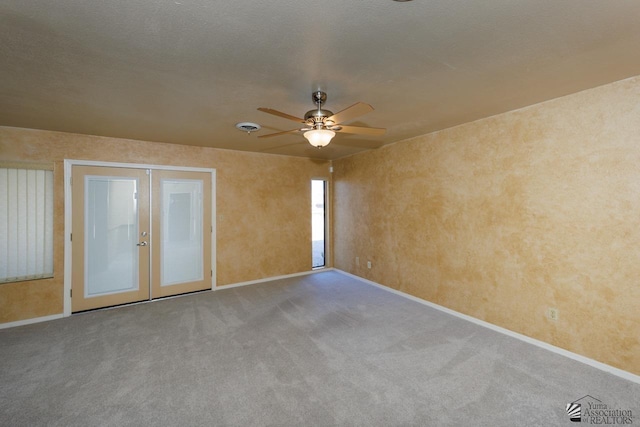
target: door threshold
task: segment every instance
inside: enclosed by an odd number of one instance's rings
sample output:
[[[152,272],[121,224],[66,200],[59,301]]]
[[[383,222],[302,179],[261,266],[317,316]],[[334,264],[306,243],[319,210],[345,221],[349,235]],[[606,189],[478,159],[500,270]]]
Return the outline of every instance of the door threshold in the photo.
[[[150,303],[165,300],[183,297],[195,294],[203,293],[212,291],[212,289],[204,289],[202,290],[194,291],[176,295],[165,296],[147,300],[138,301],[115,305],[74,312],[72,312],[72,316],[77,315],[85,314],[93,312],[104,311],[126,307]]]

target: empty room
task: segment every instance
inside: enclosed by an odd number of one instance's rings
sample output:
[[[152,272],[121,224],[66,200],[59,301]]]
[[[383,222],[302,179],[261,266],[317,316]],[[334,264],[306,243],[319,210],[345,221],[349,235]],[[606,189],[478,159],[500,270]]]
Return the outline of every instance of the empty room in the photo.
[[[0,0],[0,426],[466,426],[640,425],[640,1],[591,1],[459,2],[411,0],[356,2],[186,0],[150,1]]]

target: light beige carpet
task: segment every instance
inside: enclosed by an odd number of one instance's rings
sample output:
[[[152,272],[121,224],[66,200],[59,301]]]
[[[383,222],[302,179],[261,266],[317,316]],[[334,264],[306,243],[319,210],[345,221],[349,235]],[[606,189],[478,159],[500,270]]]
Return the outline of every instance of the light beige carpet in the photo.
[[[45,323],[0,330],[0,425],[5,426],[206,426],[572,426],[564,406],[588,394],[614,407],[640,412],[640,386],[630,382],[366,284],[338,272],[329,272],[84,314]]]

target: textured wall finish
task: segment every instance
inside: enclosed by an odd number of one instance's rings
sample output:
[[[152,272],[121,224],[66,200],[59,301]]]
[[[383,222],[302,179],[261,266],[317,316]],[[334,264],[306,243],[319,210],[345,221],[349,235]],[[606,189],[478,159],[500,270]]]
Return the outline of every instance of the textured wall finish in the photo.
[[[640,375],[640,105],[640,76],[594,89],[334,161],[334,266],[455,310]],[[551,321],[546,313],[550,306],[559,309],[559,320]],[[366,260],[372,260],[372,269],[367,269]]]
[[[211,168],[216,169],[217,215],[217,285],[222,285],[311,270],[311,213],[310,182],[312,178],[329,178],[329,162],[301,158],[138,141],[4,127],[0,127],[0,160],[28,162],[54,162],[54,278],[0,285],[0,323],[63,313],[64,208],[63,159]]]

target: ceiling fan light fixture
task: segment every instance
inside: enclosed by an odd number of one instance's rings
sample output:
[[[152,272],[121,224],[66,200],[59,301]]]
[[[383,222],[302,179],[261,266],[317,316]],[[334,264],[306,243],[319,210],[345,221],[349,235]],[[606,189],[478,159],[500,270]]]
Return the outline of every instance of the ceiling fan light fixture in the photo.
[[[308,140],[311,145],[318,148],[322,148],[330,143],[332,138],[336,135],[334,131],[323,129],[315,129],[304,132],[303,136]]]

